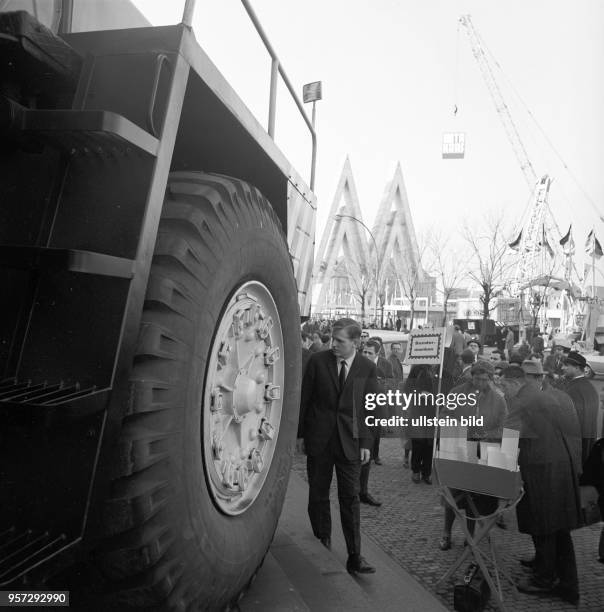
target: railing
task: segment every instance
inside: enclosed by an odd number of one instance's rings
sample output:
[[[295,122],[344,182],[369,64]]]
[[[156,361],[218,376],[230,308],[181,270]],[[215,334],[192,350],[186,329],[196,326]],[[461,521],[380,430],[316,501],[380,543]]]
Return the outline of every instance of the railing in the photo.
[[[241,0],[244,7],[271,58],[271,69],[268,124],[267,130],[270,137],[274,140],[275,132],[276,110],[278,77],[280,75],[296,105],[310,132],[312,141],[312,150],[310,180],[310,189],[314,191],[317,141],[316,132],[304,109],[303,105],[270,42],[251,5],[248,0]],[[182,23],[191,28],[196,0],[186,0],[182,19]]]

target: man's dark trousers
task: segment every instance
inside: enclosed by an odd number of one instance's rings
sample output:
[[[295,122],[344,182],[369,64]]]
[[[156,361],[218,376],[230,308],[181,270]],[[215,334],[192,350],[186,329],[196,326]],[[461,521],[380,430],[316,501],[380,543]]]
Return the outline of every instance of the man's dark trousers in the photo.
[[[360,495],[368,495],[368,485],[371,463],[372,460],[379,456],[375,454],[375,445],[376,433],[375,428],[372,431],[373,437],[373,441],[370,454],[371,460],[363,465],[360,466]],[[379,437],[378,439],[378,450],[379,448]]]
[[[535,578],[540,582],[546,584],[555,582],[556,576],[560,581],[560,586],[567,591],[578,594],[578,579],[574,547],[569,530],[560,530],[552,534],[533,536],[536,552]]]
[[[354,460],[346,459],[339,437],[337,427],[334,431],[324,450],[316,456],[307,455],[307,471],[309,482],[309,498],[308,511],[314,535],[318,538],[331,537],[330,489],[334,466],[336,471],[341,522],[349,556],[360,554],[360,507],[359,498],[360,456]]]
[[[371,451],[371,459],[375,460],[375,459],[380,457],[379,453],[380,447],[380,442],[382,431],[382,425],[375,425],[372,432],[373,434],[373,443]]]

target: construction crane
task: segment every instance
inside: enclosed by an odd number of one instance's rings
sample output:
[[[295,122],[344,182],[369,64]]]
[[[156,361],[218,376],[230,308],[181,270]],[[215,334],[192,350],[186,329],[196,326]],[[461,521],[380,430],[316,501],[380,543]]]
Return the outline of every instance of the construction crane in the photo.
[[[479,34],[472,22],[470,15],[462,15],[459,19],[460,25],[464,27],[470,43],[473,54],[476,60],[507,135],[529,188],[532,192],[537,181],[537,175],[526,150],[498,84],[488,57],[485,52],[485,47]]]
[[[539,253],[542,247],[542,236],[553,235],[555,238],[553,246],[555,255],[560,254],[559,241],[561,233],[548,205],[548,195],[552,180],[546,173],[539,180],[498,83],[484,44],[469,15],[462,15],[459,19],[459,23],[465,30],[473,53],[516,157],[532,195],[532,200],[527,224],[521,235],[520,253],[511,292],[516,295],[521,287],[534,278]],[[570,281],[570,270],[575,266],[565,265],[566,280]]]

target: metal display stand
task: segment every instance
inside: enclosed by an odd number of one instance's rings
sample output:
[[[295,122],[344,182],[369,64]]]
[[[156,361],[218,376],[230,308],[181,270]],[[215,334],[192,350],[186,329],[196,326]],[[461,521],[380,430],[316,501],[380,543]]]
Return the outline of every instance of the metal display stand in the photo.
[[[472,557],[480,568],[495,600],[498,609],[505,612],[500,575],[509,582],[515,594],[518,594],[511,575],[501,567],[497,550],[490,533],[502,513],[516,506],[524,494],[519,472],[500,473],[509,471],[489,466],[435,458],[434,463],[434,473],[438,484],[441,488],[444,499],[451,508],[459,521],[467,542],[467,546],[448,570],[434,585],[437,586],[450,578],[465,561]],[[480,515],[471,496],[472,492],[499,497],[498,508],[490,515]],[[465,497],[472,514],[471,516],[457,506],[460,497]],[[466,523],[467,517],[477,522],[474,535],[471,534]],[[488,551],[482,550],[479,545],[485,538],[488,542]],[[483,472],[478,479],[471,477],[479,472]],[[460,491],[457,499],[453,493],[453,489]]]
[[[436,583],[437,586],[452,576],[455,572],[468,558],[473,557],[483,574],[501,612],[505,612],[500,575],[508,581],[517,595],[517,591],[512,577],[500,567],[497,551],[490,534],[498,519],[505,511],[516,506],[524,494],[520,472],[470,461],[438,457],[439,427],[434,428],[434,449],[433,470],[437,484],[441,487],[444,499],[451,507],[455,515],[459,520],[468,545],[451,567]],[[439,365],[437,394],[441,394],[442,384],[445,346],[450,346],[452,339],[452,329],[444,328],[411,331],[405,362],[409,364],[424,364]],[[499,498],[497,510],[489,515],[480,515],[471,496],[472,492]],[[468,515],[458,507],[453,490],[466,497],[472,516]],[[466,523],[467,517],[477,522],[475,534],[471,535]],[[488,553],[478,547],[485,538],[488,542]],[[439,417],[439,408],[435,407],[435,417]]]

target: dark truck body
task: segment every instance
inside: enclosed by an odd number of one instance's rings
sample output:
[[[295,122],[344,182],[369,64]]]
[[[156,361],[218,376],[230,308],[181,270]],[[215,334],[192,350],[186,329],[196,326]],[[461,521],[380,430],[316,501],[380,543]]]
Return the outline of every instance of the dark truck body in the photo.
[[[484,341],[486,346],[496,346],[501,337],[502,324],[497,322],[492,319],[487,319],[486,322]],[[454,324],[460,326],[460,328],[463,332],[467,332],[474,337],[480,338],[483,325],[483,319],[454,319]]]
[[[1,87],[0,108],[0,284],[0,553],[0,586],[40,583],[83,554],[98,540],[103,501],[115,464],[123,460],[115,443],[122,419],[138,390],[129,380],[148,275],[169,171],[196,169],[236,176],[258,187],[271,202],[287,235],[298,287],[301,312],[307,315],[316,199],[268,135],[224,80],[185,25],[70,34],[64,36],[65,46],[59,45],[25,13],[0,14]]]

